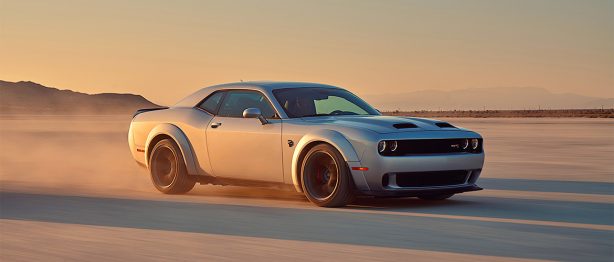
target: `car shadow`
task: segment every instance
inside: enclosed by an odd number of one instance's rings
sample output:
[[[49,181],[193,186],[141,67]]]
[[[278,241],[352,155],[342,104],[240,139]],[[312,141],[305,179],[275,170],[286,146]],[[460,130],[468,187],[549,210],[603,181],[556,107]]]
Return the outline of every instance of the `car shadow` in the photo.
[[[362,197],[358,197],[349,207],[356,209],[358,209],[391,210],[389,211],[399,210],[414,209],[436,207],[445,207],[468,206],[480,203],[479,202],[469,201],[461,201],[453,198],[444,200],[423,200],[415,197],[395,198]]]
[[[518,179],[488,178],[481,178],[477,183],[482,187],[486,189],[537,192],[549,192],[570,193],[591,194],[614,195],[614,183],[600,182],[570,181],[542,180]],[[305,197],[300,193],[295,192],[292,187],[251,187],[229,186],[219,186],[207,185],[205,186],[197,186],[189,193],[193,195],[210,196],[236,198],[251,198],[266,199],[288,201],[307,201]],[[386,208],[409,206],[422,206],[459,205],[459,202],[443,201],[426,201],[413,198],[373,198],[363,197],[358,199],[360,204],[376,207],[388,207]],[[458,196],[465,196],[465,194],[461,194]],[[455,196],[453,200],[459,197]]]
[[[196,186],[193,190],[188,193],[188,195],[211,197],[219,197],[241,199],[250,199],[273,200],[279,201],[302,202],[308,202],[307,198],[301,193],[299,193],[289,188],[261,187],[224,186],[219,186],[208,185],[204,186]]]

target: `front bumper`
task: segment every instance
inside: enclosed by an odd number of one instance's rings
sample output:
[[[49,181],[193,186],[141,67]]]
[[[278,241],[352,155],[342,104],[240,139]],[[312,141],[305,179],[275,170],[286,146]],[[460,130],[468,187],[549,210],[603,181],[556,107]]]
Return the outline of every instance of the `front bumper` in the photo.
[[[356,188],[361,194],[376,196],[401,196],[405,197],[438,194],[453,194],[481,190],[476,184],[481,172],[484,161],[484,153],[469,153],[399,156],[381,156],[377,153],[365,155],[361,161],[348,162]],[[448,180],[430,179],[429,175],[436,175],[444,177],[453,174],[458,178]],[[367,171],[355,170],[351,167],[368,167]],[[397,176],[403,176],[403,183],[397,181]],[[419,181],[411,181],[415,178],[417,180],[425,180],[423,184]]]

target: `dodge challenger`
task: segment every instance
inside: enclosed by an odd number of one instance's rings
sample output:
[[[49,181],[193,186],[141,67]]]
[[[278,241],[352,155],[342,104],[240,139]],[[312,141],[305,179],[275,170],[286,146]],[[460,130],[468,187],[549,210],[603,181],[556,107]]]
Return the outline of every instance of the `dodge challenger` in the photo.
[[[416,197],[427,200],[444,200],[458,193],[481,190],[476,184],[484,163],[483,139],[478,133],[441,121],[422,118],[385,116],[360,98],[345,89],[323,84],[292,82],[242,82],[212,86],[201,89],[168,108],[141,109],[136,112],[130,124],[128,141],[131,152],[137,163],[148,169],[154,186],[164,194],[179,194],[189,192],[196,184],[237,185],[284,185],[304,194],[309,201],[322,207],[337,207],[350,204],[356,196],[405,197]]]

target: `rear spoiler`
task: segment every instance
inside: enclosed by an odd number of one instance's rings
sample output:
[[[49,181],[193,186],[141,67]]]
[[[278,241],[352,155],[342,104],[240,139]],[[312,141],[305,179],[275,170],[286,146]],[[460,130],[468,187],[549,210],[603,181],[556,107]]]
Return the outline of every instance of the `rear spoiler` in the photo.
[[[139,114],[146,112],[160,110],[168,109],[170,107],[160,107],[156,108],[149,108],[139,109],[133,114],[133,118]]]

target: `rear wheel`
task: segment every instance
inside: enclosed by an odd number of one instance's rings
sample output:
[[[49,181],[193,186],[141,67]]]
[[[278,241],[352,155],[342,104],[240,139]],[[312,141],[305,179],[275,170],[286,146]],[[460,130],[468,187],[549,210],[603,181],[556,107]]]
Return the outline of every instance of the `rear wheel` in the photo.
[[[149,165],[152,182],[158,190],[166,194],[181,194],[186,193],[193,188],[195,184],[195,180],[188,176],[182,154],[179,148],[172,139],[163,139],[156,144],[152,150]]]
[[[437,194],[435,195],[426,195],[418,196],[418,198],[423,200],[438,201],[447,199],[453,196],[455,194]]]
[[[307,198],[313,203],[319,206],[326,207],[335,207],[344,206],[351,203],[354,197],[353,192],[353,182],[349,171],[341,154],[333,147],[327,144],[319,144],[310,149],[304,158],[301,167],[302,188]]]

